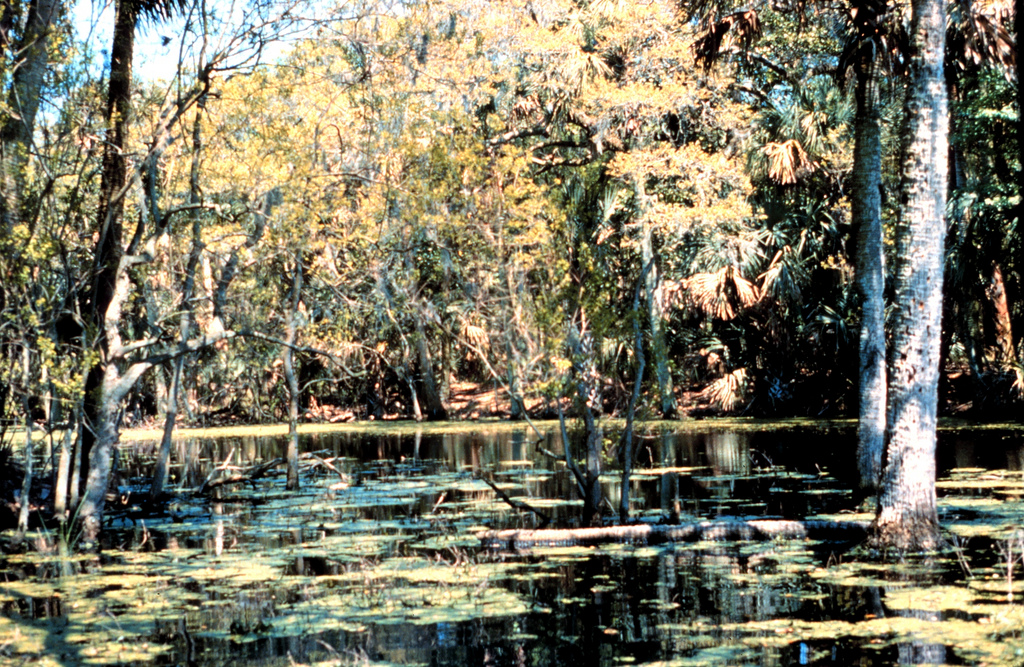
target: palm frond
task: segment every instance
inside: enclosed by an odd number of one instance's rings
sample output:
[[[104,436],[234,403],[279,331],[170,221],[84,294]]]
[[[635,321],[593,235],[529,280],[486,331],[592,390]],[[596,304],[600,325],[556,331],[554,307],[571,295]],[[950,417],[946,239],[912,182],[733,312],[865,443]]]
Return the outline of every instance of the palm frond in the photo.
[[[481,352],[485,352],[489,349],[490,341],[487,331],[484,327],[478,326],[471,323],[467,320],[463,319],[461,323],[461,328],[460,333],[462,338]]]
[[[188,8],[192,4],[191,0],[121,0],[118,4],[131,9],[136,17],[155,23],[166,21],[172,17],[184,14]]]
[[[746,368],[741,368],[728,373],[709,384],[701,393],[701,397],[726,412],[730,412],[737,408],[745,399],[749,385],[749,380]]]
[[[992,0],[988,2],[975,2],[971,0],[958,0],[953,6],[949,16],[948,41],[947,49],[958,66],[990,64],[1000,68],[1009,81],[1016,69],[1016,45],[1014,39],[1004,25],[1013,18],[1013,4],[1004,0]]]
[[[730,42],[739,44],[742,50],[748,50],[752,44],[761,36],[761,28],[757,10],[749,9],[737,11],[724,17],[710,25],[701,37],[695,41],[692,48],[696,62],[706,70],[714,64],[723,52],[723,43],[727,43],[725,38],[730,36]]]
[[[745,278],[732,267],[728,266],[714,272],[699,273],[679,281],[666,281],[664,291],[666,302],[676,306],[692,308],[711,318],[723,321],[733,320],[741,310],[752,306],[760,300],[761,290],[753,283]]]
[[[816,162],[811,159],[800,142],[795,139],[790,139],[780,142],[769,142],[761,150],[767,158],[768,175],[771,180],[781,185],[792,185],[797,183],[799,179],[813,172],[818,166]]]

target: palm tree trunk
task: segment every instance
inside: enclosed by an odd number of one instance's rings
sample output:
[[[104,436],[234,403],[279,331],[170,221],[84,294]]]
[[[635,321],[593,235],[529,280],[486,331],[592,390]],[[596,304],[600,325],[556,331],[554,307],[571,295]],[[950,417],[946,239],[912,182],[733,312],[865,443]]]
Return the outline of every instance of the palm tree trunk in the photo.
[[[885,429],[886,391],[884,297],[884,242],[880,216],[881,204],[881,136],[874,78],[875,65],[873,56],[869,50],[858,64],[856,93],[857,103],[853,176],[854,182],[851,197],[852,224],[857,231],[857,286],[861,299],[861,311],[858,446],[857,455],[860,483],[863,488],[876,488],[881,471]]]
[[[896,311],[890,369],[887,441],[874,539],[877,546],[916,551],[935,548],[939,541],[935,486],[935,448],[941,329],[945,212],[948,172],[948,105],[943,73],[946,15],[943,0],[913,0],[911,24],[911,73],[906,106],[906,151],[903,163],[902,192],[903,208],[897,228],[896,285]]]

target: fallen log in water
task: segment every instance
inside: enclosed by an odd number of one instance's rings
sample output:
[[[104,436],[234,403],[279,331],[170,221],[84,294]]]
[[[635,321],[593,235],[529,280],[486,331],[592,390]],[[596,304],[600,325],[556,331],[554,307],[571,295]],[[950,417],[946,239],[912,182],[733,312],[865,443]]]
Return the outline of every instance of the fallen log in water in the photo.
[[[838,521],[816,520],[732,520],[710,521],[678,525],[660,525],[643,524],[594,528],[486,531],[476,534],[485,548],[515,550],[549,546],[590,546],[609,543],[656,544],[675,542],[707,540],[724,541],[753,541],[779,538],[855,542],[865,539],[870,523],[865,521]]]

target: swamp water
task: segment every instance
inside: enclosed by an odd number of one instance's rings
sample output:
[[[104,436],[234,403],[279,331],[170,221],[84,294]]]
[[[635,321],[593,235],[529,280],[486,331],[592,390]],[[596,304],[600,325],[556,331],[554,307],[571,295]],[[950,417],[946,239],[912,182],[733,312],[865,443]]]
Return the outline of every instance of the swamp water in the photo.
[[[950,429],[940,434],[940,517],[954,547],[942,556],[885,564],[845,545],[793,540],[540,548],[524,553],[482,551],[475,534],[482,529],[537,526],[537,517],[500,501],[481,476],[566,526],[580,510],[563,464],[539,452],[529,431],[497,427],[492,432],[348,430],[304,436],[303,448],[335,466],[335,471],[307,458],[301,493],[285,493],[282,475],[219,490],[214,499],[184,494],[164,515],[143,517],[128,504],[109,514],[111,544],[100,561],[60,552],[58,534],[42,534],[37,540],[51,551],[0,557],[0,664],[310,664],[534,665],[661,664],[685,665],[900,664],[1024,665],[1024,501],[1024,430]],[[723,518],[868,518],[852,513],[853,430],[802,425],[779,428],[705,426],[705,431],[655,432],[639,439],[639,461],[631,486],[634,515],[645,520]],[[270,460],[284,452],[284,438],[240,437],[178,442],[176,478],[183,488],[199,487],[214,465]],[[143,490],[153,444],[125,441],[120,468],[122,493]],[[605,493],[616,505],[621,483],[614,472],[606,476]],[[559,453],[558,438],[548,437],[542,446]]]

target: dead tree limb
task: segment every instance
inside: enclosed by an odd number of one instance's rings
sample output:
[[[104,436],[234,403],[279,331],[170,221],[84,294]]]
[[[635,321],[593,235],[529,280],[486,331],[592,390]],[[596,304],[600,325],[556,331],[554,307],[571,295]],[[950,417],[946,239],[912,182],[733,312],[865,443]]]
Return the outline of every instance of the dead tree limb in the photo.
[[[328,470],[337,474],[342,481],[348,481],[348,476],[342,471],[332,464],[331,460],[325,459],[313,453],[303,453],[299,459],[307,460],[312,462],[307,471],[313,471],[317,466],[322,466]]]
[[[197,489],[196,494],[204,494],[215,488],[227,485],[247,483],[255,484],[256,481],[265,475],[272,469],[284,463],[285,459],[279,457],[270,461],[254,466],[243,472],[216,479],[208,479]]]
[[[551,519],[549,515],[525,502],[514,499],[490,480],[484,477],[480,477],[498,496],[501,500],[508,504],[513,508],[533,513],[541,519],[540,529],[544,529],[550,523]]]

